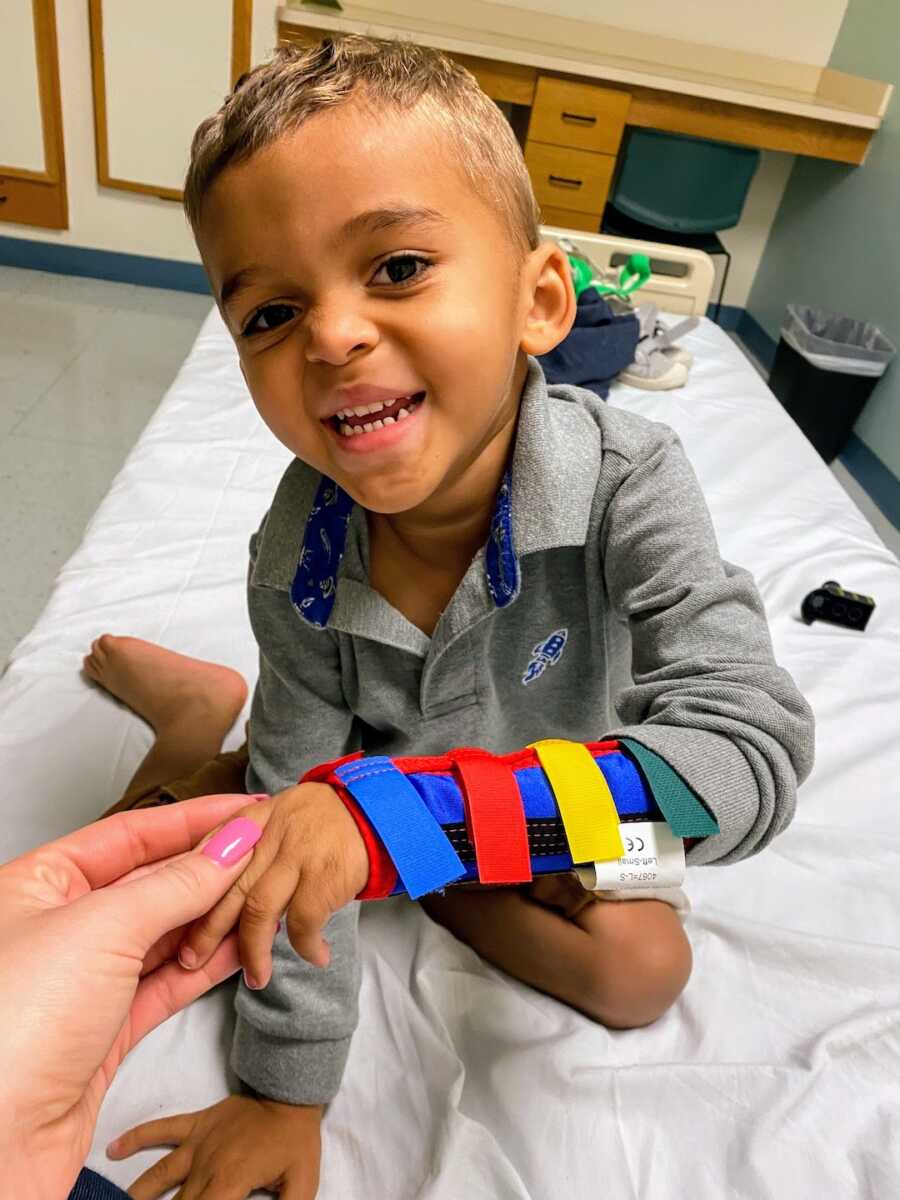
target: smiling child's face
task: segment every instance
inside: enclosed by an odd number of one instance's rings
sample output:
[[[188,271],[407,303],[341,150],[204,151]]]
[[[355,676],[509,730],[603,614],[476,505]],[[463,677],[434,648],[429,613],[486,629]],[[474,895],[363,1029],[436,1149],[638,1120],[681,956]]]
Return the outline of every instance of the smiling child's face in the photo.
[[[475,194],[464,172],[418,114],[376,113],[353,100],[319,114],[243,162],[225,168],[206,196],[197,240],[216,295],[237,347],[248,388],[265,423],[296,456],[339,483],[359,503],[376,513],[399,513],[416,509],[459,482],[492,444],[512,436],[525,369],[525,353],[539,353],[557,340],[535,298],[550,271],[549,288],[559,290],[560,254],[545,246],[528,254],[517,247],[502,213]]]

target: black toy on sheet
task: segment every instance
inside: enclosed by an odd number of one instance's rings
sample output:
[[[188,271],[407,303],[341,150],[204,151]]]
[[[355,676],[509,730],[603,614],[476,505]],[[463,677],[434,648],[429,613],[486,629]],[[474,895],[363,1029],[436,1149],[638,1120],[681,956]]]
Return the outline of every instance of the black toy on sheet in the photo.
[[[846,591],[835,581],[826,581],[821,587],[809,593],[802,603],[801,614],[805,623],[810,624],[816,620],[824,620],[860,631],[864,630],[875,607],[874,598]]]

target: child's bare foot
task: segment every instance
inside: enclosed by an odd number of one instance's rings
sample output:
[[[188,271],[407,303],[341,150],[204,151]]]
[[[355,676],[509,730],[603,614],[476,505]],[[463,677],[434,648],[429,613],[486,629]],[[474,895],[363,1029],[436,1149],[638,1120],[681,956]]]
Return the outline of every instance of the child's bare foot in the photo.
[[[238,716],[247,698],[247,685],[239,673],[226,667],[185,656],[138,638],[104,634],[95,640],[83,662],[84,671],[89,677],[147,721],[159,736],[176,727],[185,730],[187,721],[205,729],[209,738],[220,744]]]

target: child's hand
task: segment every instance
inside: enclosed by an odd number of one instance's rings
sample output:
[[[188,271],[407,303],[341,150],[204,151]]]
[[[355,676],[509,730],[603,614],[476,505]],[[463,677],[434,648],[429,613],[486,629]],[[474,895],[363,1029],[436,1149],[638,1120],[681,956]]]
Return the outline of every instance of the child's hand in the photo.
[[[320,1128],[323,1108],[316,1106],[295,1106],[260,1098],[231,1096],[208,1109],[146,1122],[125,1133],[106,1148],[110,1159],[123,1159],[143,1148],[173,1144],[176,1148],[150,1168],[129,1187],[131,1200],[153,1200],[175,1186],[185,1185],[178,1195],[186,1197],[213,1196],[218,1200],[244,1200],[254,1189],[263,1188],[279,1194],[283,1200],[314,1200],[318,1190],[321,1149]]]
[[[203,966],[240,918],[238,950],[248,987],[265,987],[271,975],[271,948],[281,914],[286,912],[288,938],[297,953],[315,966],[328,966],[329,949],[320,932],[334,912],[348,904],[365,886],[370,871],[367,850],[354,820],[330,785],[308,782],[285,790],[269,800],[258,801],[242,814],[264,826],[264,834],[256,846],[251,870],[246,870],[219,903],[192,927],[182,946],[179,956],[183,965],[192,969]]]

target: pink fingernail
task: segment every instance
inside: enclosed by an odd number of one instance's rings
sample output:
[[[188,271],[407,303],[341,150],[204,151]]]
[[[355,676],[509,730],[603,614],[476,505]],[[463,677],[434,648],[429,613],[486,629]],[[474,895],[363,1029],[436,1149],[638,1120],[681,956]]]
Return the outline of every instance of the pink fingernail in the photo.
[[[270,795],[261,793],[259,794],[252,794],[248,796],[248,799],[255,801],[262,801],[271,799]]]
[[[263,986],[255,977],[249,974],[248,974],[246,970],[243,973],[244,981],[247,987],[253,990],[261,990]]]
[[[230,822],[211,839],[203,849],[202,853],[224,867],[232,866],[251,850],[262,835],[262,827],[247,818],[239,817]]]

